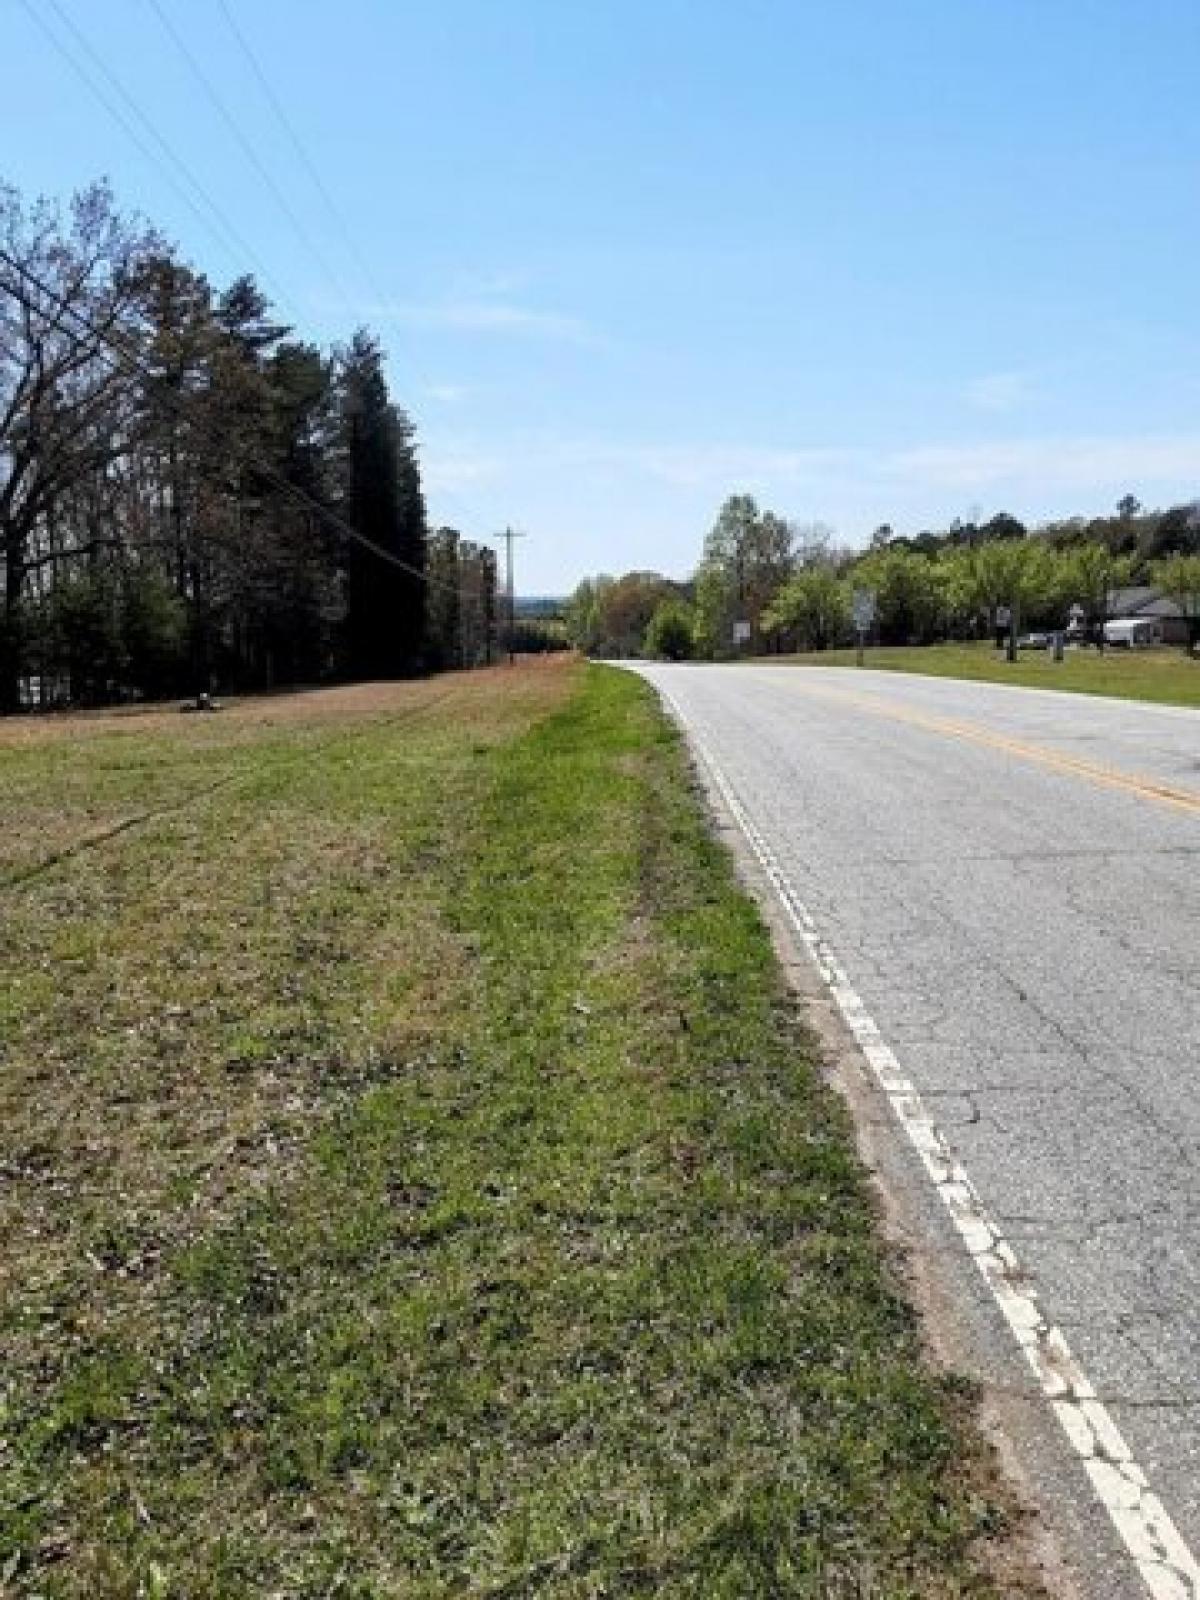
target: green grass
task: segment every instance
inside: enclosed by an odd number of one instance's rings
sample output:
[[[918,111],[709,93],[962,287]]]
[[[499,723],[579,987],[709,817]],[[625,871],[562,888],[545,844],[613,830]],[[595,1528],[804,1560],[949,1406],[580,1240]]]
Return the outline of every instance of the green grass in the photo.
[[[885,1255],[841,1103],[823,1084],[764,930],[704,823],[677,737],[632,676],[560,662],[368,695],[308,698],[206,719],[110,719],[17,733],[0,747],[0,795],[34,835],[12,839],[2,940],[4,1029],[0,1239],[0,1592],[48,1597],[220,1597],[681,1596],[980,1597],[999,1593],[982,1568],[1005,1526],[959,1385],[931,1374]]]
[[[1061,663],[1054,662],[1051,651],[1022,651],[1017,663],[1011,663],[989,643],[901,647],[871,647],[866,651],[865,666],[875,669],[996,682],[1200,708],[1200,662],[1189,659],[1181,649],[1087,651],[1070,649]],[[768,659],[783,664],[854,666],[857,652],[843,649]]]

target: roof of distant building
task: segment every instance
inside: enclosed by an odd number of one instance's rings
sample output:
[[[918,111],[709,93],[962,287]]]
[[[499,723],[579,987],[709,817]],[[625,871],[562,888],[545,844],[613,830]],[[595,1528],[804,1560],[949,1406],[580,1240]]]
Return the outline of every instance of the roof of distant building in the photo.
[[[1177,601],[1163,594],[1161,590],[1149,585],[1137,585],[1112,590],[1109,597],[1109,614],[1113,616],[1157,618],[1179,618],[1185,615],[1183,609]]]

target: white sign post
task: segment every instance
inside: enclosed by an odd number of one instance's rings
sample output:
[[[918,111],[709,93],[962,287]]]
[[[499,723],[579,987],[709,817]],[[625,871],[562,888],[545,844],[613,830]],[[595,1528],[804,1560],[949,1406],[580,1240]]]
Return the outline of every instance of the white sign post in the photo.
[[[864,589],[857,589],[853,592],[852,611],[857,641],[857,665],[861,667],[864,663],[864,649],[866,637],[875,621],[877,598],[875,591]]]
[[[750,642],[752,630],[750,622],[745,620],[735,620],[732,629],[733,643],[736,648],[740,648]]]

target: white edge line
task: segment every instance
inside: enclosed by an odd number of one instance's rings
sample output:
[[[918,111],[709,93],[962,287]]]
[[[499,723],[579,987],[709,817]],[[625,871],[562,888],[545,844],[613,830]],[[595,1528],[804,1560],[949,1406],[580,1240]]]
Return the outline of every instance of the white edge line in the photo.
[[[789,921],[835,1001],[903,1130],[907,1135],[1088,1476],[1094,1490],[1154,1600],[1199,1600],[1200,1566],[1154,1491],[1116,1424],[1057,1327],[1049,1323],[1038,1304],[1037,1291],[1002,1232],[985,1209],[969,1177],[878,1028],[831,948],[704,741],[688,727],[680,705],[667,690],[654,686],[708,770],[719,793],[775,891]]]

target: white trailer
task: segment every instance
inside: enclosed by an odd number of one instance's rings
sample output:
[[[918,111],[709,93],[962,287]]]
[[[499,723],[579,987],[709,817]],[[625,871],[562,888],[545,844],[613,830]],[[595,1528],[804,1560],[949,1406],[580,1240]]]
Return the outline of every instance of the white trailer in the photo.
[[[1142,648],[1163,644],[1163,631],[1161,623],[1157,618],[1119,618],[1107,622],[1104,626],[1105,643],[1115,647]]]

